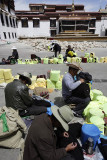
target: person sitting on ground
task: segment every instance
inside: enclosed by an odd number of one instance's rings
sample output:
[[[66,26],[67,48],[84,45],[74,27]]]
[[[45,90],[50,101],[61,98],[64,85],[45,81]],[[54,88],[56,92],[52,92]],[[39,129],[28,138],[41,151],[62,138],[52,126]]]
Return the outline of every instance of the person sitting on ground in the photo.
[[[61,50],[61,46],[60,45],[56,43],[52,43],[52,46],[54,53],[55,51],[55,55],[53,56],[57,57],[57,53],[58,51],[60,55]]]
[[[67,57],[76,57],[75,53],[74,55],[75,52],[73,48],[71,48],[71,45],[68,45],[68,48],[66,49],[65,58],[64,56],[64,61],[68,60],[67,59]]]
[[[72,159],[72,155],[69,155],[68,152],[72,150],[72,151],[77,147],[77,143],[73,144],[73,143],[68,144],[66,147],[62,148],[56,148],[56,147],[57,138],[53,128],[63,127],[65,131],[68,131],[69,129],[68,123],[72,120],[73,120],[74,116],[70,108],[67,106],[60,107],[60,108],[56,106],[51,106],[52,115],[50,116],[45,113],[42,114],[35,117],[34,121],[33,121],[29,130],[28,133],[25,143],[24,153],[23,160],[70,160],[68,159],[73,160],[75,159]],[[62,135],[66,136],[67,133],[66,132]]]
[[[22,116],[38,115],[39,114],[44,113],[50,110],[50,106],[51,106],[49,102],[45,103],[47,106],[46,108],[43,103],[43,106],[39,106],[35,104],[37,103],[35,100],[35,96],[33,99],[29,94],[29,89],[26,84],[31,85],[31,83],[30,74],[26,72],[22,73],[24,74],[19,74],[19,79],[14,79],[14,81],[10,83],[7,84],[5,90],[5,97],[6,105],[7,107],[11,107],[16,110],[19,110],[19,115]]]
[[[16,47],[15,46],[11,48],[13,50],[12,55],[13,58],[17,61],[17,60],[19,57],[18,52]]]
[[[85,82],[86,81],[82,78],[81,78],[77,81],[75,82],[74,78],[77,74],[79,70],[82,70],[82,68],[81,68],[79,63],[74,62],[70,64],[67,64],[67,66],[69,66],[68,74],[67,72],[66,74],[63,78],[62,83],[62,95],[64,99],[64,101],[68,104],[75,104],[76,106],[76,110],[77,108],[75,115],[76,116],[81,117],[83,110],[88,104],[90,102],[90,98],[89,97],[85,98],[79,98],[77,95],[77,97],[72,95],[72,91],[77,88],[80,84]]]

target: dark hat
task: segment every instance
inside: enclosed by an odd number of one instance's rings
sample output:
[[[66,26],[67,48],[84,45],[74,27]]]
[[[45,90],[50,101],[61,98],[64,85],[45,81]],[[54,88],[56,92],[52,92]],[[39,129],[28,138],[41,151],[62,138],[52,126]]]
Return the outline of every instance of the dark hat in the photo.
[[[70,63],[68,63],[67,66],[71,67],[71,68],[79,70],[84,70],[80,67],[80,63],[74,62]]]
[[[19,72],[18,75],[23,76],[26,80],[28,85],[32,85],[31,84],[30,74],[26,72],[25,72],[21,74]]]

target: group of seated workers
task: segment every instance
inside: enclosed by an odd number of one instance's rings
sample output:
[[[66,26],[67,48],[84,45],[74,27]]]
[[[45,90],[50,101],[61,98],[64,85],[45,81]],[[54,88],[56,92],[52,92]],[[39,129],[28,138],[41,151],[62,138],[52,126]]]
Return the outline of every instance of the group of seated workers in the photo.
[[[75,80],[75,76],[79,70],[82,70],[78,63],[73,63],[68,65],[69,67],[68,73],[63,77],[62,84],[62,95],[64,99],[64,101],[68,104],[72,103],[77,105],[76,106],[73,112],[67,105],[60,107],[60,108],[54,105],[52,107],[51,104],[47,101],[42,101],[44,102],[40,104],[42,105],[36,105],[38,104],[36,99],[35,96],[33,96],[29,95],[29,89],[27,85],[26,84],[30,85],[31,81],[29,73],[25,72],[23,74],[19,74],[19,79],[16,79],[12,82],[7,84],[5,88],[5,94],[6,106],[9,107],[11,106],[13,109],[18,110],[21,117],[25,116],[36,115],[28,131],[28,134],[25,143],[25,147],[24,151],[23,160],[78,160],[78,156],[79,156],[79,160],[83,160],[83,153],[81,148],[75,136],[71,137],[72,133],[72,130],[74,131],[74,129],[69,130],[70,125],[68,125],[68,123],[73,121],[74,115],[82,115],[83,110],[90,101],[89,93],[89,89],[85,81],[86,77],[84,79],[84,74],[78,76],[76,82]],[[80,92],[82,92],[83,97],[79,97],[78,92],[76,89],[79,90],[78,86],[79,88],[80,86]],[[58,134],[55,132],[54,128],[57,128]],[[86,91],[83,94],[82,89]],[[60,142],[57,141],[60,139]],[[63,142],[62,146],[61,142]]]

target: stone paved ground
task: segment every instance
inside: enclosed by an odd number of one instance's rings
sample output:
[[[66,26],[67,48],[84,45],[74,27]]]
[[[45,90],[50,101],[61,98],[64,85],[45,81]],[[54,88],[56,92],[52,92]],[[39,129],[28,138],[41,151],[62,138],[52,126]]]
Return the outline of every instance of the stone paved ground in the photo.
[[[47,71],[51,69],[56,70],[60,70],[62,75],[66,72],[68,68],[67,68],[66,64],[56,64],[58,65],[52,64],[47,65],[43,64],[27,65],[20,65],[17,64],[13,65],[0,65],[0,68],[8,68],[12,69],[12,73],[14,77],[17,73],[21,73],[25,71],[32,73],[32,75],[43,74],[47,74]],[[88,72],[91,73],[95,82],[93,82],[92,88],[100,89],[104,94],[106,97],[107,95],[107,62],[106,64],[96,63],[84,64],[86,63],[81,63],[81,68],[82,66],[83,70]],[[47,52],[49,51],[43,52],[35,52],[31,46],[20,43],[16,43],[12,44],[0,45],[0,59],[4,58],[2,57],[7,58],[10,54],[11,56],[11,50],[12,46],[16,46],[18,49],[19,54],[20,58],[24,58],[22,59],[29,58],[30,60],[30,55],[33,53],[41,57],[52,56],[53,54],[53,52]],[[19,150],[5,149],[0,148],[0,160],[17,160],[19,152]],[[50,96],[50,100],[59,106],[61,106],[62,101],[61,98],[61,92],[59,91],[54,91]],[[94,51],[98,57],[105,56],[107,56],[107,49],[105,48],[98,48],[96,49],[95,48],[87,50],[87,52],[90,52]],[[5,105],[4,90],[5,89],[0,89],[0,107],[4,105]],[[84,55],[83,51],[77,54],[80,56]],[[101,79],[106,80],[106,82],[102,82]],[[63,53],[64,55],[64,52]]]

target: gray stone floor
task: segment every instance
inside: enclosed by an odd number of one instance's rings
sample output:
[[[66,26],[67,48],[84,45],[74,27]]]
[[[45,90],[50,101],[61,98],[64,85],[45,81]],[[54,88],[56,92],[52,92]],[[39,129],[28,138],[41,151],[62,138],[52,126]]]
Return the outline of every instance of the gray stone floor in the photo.
[[[56,64],[58,65],[52,64],[47,65],[43,64],[27,65],[20,65],[17,64],[13,65],[0,65],[0,68],[8,69],[12,69],[12,73],[14,77],[17,73],[22,73],[25,71],[32,73],[32,75],[45,74],[47,74],[47,71],[52,69],[53,70],[59,70],[61,71],[61,75],[64,75],[68,68],[66,65],[67,64]],[[104,64],[100,63],[89,63],[91,64],[85,63],[81,63],[81,68],[82,66],[83,70],[88,72],[91,74],[92,74],[94,80],[97,80],[93,82],[92,88],[100,89],[104,94],[106,97],[107,95],[107,63]],[[53,54],[53,52],[47,52],[49,51],[43,52],[35,52],[31,46],[20,43],[16,43],[12,44],[0,45],[0,59],[5,58],[9,58],[7,57],[11,55],[12,49],[11,51],[12,46],[16,46],[18,50],[19,54],[19,57],[25,59],[25,58],[29,58],[30,60],[30,55],[33,53],[41,57],[52,56]],[[19,150],[4,149],[0,149],[0,160],[17,160],[18,154],[19,154]],[[56,105],[61,106],[62,102],[63,104],[61,97],[61,91],[56,91],[50,94],[50,100],[56,104]],[[96,49],[95,48],[87,50],[87,52],[95,52],[96,56],[100,57],[103,56],[107,56],[107,48],[98,48]],[[5,105],[4,90],[5,89],[0,89],[0,107],[4,105]],[[77,54],[79,55],[77,56],[84,56],[84,53],[82,52]],[[104,82],[101,80],[105,80],[105,82]],[[64,52],[63,53],[64,55]]]

